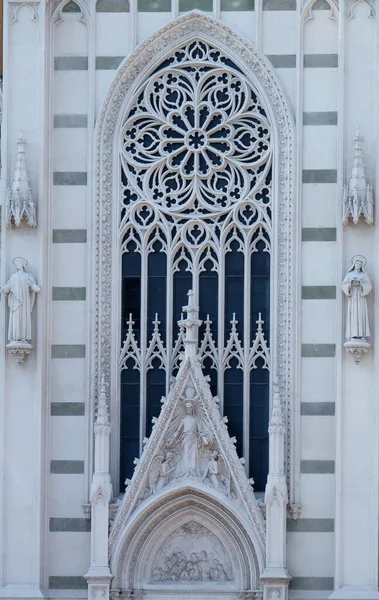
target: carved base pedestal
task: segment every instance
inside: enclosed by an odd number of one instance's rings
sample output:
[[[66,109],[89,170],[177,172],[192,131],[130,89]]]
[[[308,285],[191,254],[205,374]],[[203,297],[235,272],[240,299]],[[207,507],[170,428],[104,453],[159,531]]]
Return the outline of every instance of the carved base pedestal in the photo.
[[[263,600],[288,600],[288,590],[289,584],[292,578],[288,575],[286,569],[279,568],[277,569],[266,569],[261,578],[263,585]]]
[[[87,573],[86,577],[88,585],[88,600],[110,600],[110,582],[112,578],[108,576],[92,576]]]
[[[12,341],[7,344],[6,348],[9,354],[15,356],[19,365],[23,364],[25,359],[31,352],[34,346],[26,341]]]
[[[344,347],[347,353],[352,355],[356,364],[359,364],[364,355],[367,354],[371,346],[371,344],[364,338],[352,338],[344,343]]]

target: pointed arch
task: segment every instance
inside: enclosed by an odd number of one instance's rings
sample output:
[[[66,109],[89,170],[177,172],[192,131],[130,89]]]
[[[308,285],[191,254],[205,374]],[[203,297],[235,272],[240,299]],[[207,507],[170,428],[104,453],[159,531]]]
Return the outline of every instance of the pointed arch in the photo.
[[[195,538],[199,538],[202,533],[212,538],[223,552],[225,572],[231,573],[223,583],[223,590],[227,585],[231,592],[243,589],[259,589],[261,585],[259,577],[263,571],[265,557],[264,550],[251,523],[235,510],[237,505],[216,492],[212,492],[199,483],[191,482],[185,487],[179,485],[154,497],[148,504],[144,503],[131,517],[119,536],[115,545],[111,548],[110,569],[114,576],[113,587],[120,589],[135,589],[142,585],[145,590],[154,587],[152,575],[156,557],[162,556],[167,541],[174,537],[177,531],[187,527],[191,529]],[[164,588],[164,582],[159,582],[159,586]],[[217,556],[222,564],[223,559]]]
[[[316,4],[321,1],[326,1],[330,8],[329,18],[338,23],[339,13],[339,8],[336,0],[307,0],[302,10],[301,16],[303,21],[305,22],[309,20],[314,18],[313,10],[314,10]]]
[[[93,322],[92,395],[95,399],[101,370],[111,383],[111,396],[117,395],[117,382],[118,335],[114,335],[118,312],[117,281],[120,258],[113,252],[117,245],[119,171],[118,148],[122,120],[126,106],[143,80],[174,51],[190,41],[197,40],[208,42],[231,58],[258,92],[272,126],[274,154],[273,173],[273,226],[272,301],[271,307],[274,336],[271,342],[273,353],[272,378],[278,380],[283,401],[286,407],[287,428],[287,465],[291,478],[291,493],[295,490],[296,471],[293,467],[294,458],[291,453],[292,403],[296,395],[295,390],[296,372],[299,359],[299,344],[294,343],[297,338],[299,312],[297,308],[299,293],[295,285],[299,268],[297,247],[300,241],[297,202],[294,196],[294,126],[292,113],[271,63],[253,47],[227,27],[204,14],[195,11],[173,21],[155,33],[138,47],[119,67],[100,112],[96,128],[96,194],[93,214],[95,255],[93,278]]]

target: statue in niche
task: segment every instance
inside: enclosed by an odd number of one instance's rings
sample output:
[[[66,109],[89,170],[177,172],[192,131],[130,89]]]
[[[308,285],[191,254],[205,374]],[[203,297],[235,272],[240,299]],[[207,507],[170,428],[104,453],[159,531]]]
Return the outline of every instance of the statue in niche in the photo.
[[[39,292],[41,288],[37,284],[35,278],[25,270],[29,261],[21,257],[16,257],[12,261],[17,270],[10,278],[4,287],[0,288],[1,293],[8,297],[8,305],[10,310],[8,334],[8,339],[10,343],[17,342],[25,343],[31,341],[31,314],[33,309],[35,298],[35,293]]]
[[[346,329],[346,337],[348,340],[359,339],[363,340],[370,335],[367,305],[367,297],[372,289],[372,284],[368,275],[364,270],[366,262],[363,256],[355,256],[352,260],[352,264],[342,284],[342,290],[348,298],[348,305]]]
[[[196,403],[195,390],[191,387],[187,387],[185,391],[185,396],[183,399],[185,414],[181,419],[177,428],[175,428],[174,433],[168,440],[168,446],[174,446],[180,442],[183,454],[183,467],[185,476],[199,476],[200,454],[201,449],[211,443],[211,435],[203,426],[201,418],[195,410]]]

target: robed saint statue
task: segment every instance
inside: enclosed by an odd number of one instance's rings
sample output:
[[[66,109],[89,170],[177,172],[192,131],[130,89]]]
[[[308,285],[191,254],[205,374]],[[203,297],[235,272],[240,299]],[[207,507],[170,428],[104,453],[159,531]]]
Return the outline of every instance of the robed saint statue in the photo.
[[[364,339],[370,336],[367,303],[367,297],[372,289],[372,284],[369,277],[364,269],[363,259],[360,257],[353,257],[352,264],[342,284],[342,290],[348,298],[348,306],[346,328],[346,337],[348,340],[355,339]]]
[[[39,292],[41,288],[37,284],[35,278],[31,274],[26,271],[27,261],[21,257],[17,257],[12,261],[17,270],[10,278],[6,285],[0,289],[1,292],[8,297],[9,319],[8,338],[9,342],[27,342],[31,340],[31,314],[33,309],[35,298],[35,293]]]

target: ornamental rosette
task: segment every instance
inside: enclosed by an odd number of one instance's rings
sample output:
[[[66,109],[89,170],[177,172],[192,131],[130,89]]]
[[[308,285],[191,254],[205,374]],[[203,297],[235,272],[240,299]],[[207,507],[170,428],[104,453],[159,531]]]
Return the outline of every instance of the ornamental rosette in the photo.
[[[205,214],[226,212],[236,204],[253,198],[265,181],[271,166],[271,151],[270,128],[265,112],[258,102],[255,92],[235,65],[227,63],[218,52],[200,43],[194,43],[157,71],[135,92],[136,104],[128,115],[122,131],[122,150],[121,157],[127,188],[124,195],[125,205],[140,198],[168,213]]]

